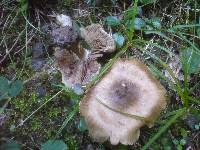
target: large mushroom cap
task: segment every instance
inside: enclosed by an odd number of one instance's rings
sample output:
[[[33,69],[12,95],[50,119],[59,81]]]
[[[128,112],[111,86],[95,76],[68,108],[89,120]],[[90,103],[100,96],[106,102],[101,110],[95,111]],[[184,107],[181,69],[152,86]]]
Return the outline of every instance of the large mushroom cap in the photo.
[[[116,46],[113,38],[104,30],[100,24],[92,24],[84,28],[80,28],[82,38],[85,40],[90,47],[92,51],[107,52],[114,52],[116,48]]]
[[[164,109],[166,105],[165,96],[166,91],[163,87],[153,76],[145,65],[140,62],[136,60],[118,60],[112,67],[111,69],[102,79],[97,85],[90,89],[86,95],[80,103],[80,113],[84,116],[89,129],[89,133],[95,141],[103,142],[109,139],[111,144],[115,145],[121,143],[127,145],[131,145],[137,141],[139,137],[140,133],[140,128],[145,125],[152,126],[154,121],[159,115],[162,109]]]

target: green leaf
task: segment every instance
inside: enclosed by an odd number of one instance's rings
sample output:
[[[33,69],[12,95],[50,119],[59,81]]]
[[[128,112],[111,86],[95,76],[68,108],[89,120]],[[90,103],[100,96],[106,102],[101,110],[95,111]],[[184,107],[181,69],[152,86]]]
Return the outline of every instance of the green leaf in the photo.
[[[116,33],[112,35],[114,36],[113,37],[117,45],[120,47],[124,45],[125,39],[123,35],[121,34]]]
[[[135,17],[137,18],[134,19],[134,23],[133,23],[135,31],[136,30],[140,30],[146,26],[146,24],[144,20],[140,18]],[[130,29],[132,25],[132,23],[130,20],[126,22],[126,25],[128,29]]]
[[[130,7],[132,8],[127,8],[129,9],[125,11],[124,16],[124,21],[126,22],[130,20],[134,19],[134,15],[133,14],[137,15],[138,14],[142,11],[140,7],[137,7],[137,10],[134,9],[134,7]]]
[[[48,141],[42,144],[41,146],[41,150],[68,150],[68,148],[66,144],[61,140],[48,140]]]
[[[87,126],[84,118],[82,117],[81,117],[78,125],[78,129],[82,132],[86,131],[87,130]]]
[[[153,3],[154,3],[158,0],[140,0],[141,3],[145,5]]]
[[[21,91],[23,89],[23,85],[22,81],[19,80],[13,81],[11,84],[9,91],[8,90],[9,96],[14,97],[18,95]]]
[[[154,28],[161,29],[161,22],[160,18],[153,18],[152,17],[151,22]]]
[[[0,94],[2,94],[2,95],[6,93],[7,91],[8,93],[9,87],[9,80],[6,78],[2,76],[0,76]]]
[[[140,18],[135,18],[134,23],[134,28],[135,30],[139,30],[144,27],[146,26],[146,24],[144,20]]]
[[[0,107],[0,114],[4,112],[4,108],[2,107]]]
[[[197,36],[200,37],[200,27],[198,27],[196,33],[197,31]]]
[[[200,70],[200,55],[195,52],[193,48],[189,47],[191,48],[187,48],[181,51],[182,62],[183,66],[187,65],[188,71],[189,74],[194,73],[198,73]]]
[[[112,26],[116,26],[120,24],[120,20],[115,16],[109,16],[105,18],[105,23],[108,25]]]
[[[200,126],[199,125],[195,125],[195,129],[198,130],[200,129]]]
[[[185,139],[181,139],[180,142],[181,145],[185,145],[186,144],[186,140]]]
[[[11,141],[7,143],[2,145],[1,147],[0,145],[0,149],[5,150],[21,150],[21,145],[20,145],[15,141]]]

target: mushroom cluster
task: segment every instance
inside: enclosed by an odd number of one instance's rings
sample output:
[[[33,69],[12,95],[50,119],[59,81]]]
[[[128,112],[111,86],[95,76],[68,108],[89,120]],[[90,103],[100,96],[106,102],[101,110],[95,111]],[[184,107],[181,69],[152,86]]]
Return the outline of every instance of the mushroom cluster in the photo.
[[[57,67],[60,71],[62,75],[62,83],[63,83],[68,87],[73,87],[78,84],[83,85],[87,84],[91,80],[94,75],[98,74],[99,70],[101,66],[100,65],[96,60],[92,60],[88,61],[87,58],[88,57],[86,51],[84,52],[80,55],[78,55],[72,51],[71,51],[64,49],[60,49],[58,46],[55,50],[54,57],[55,55],[56,61],[56,65]]]
[[[137,141],[139,137],[140,133],[140,128],[145,125],[152,127],[154,122],[161,112],[166,106],[165,94],[166,92],[163,86],[157,81],[144,64],[137,60],[132,60],[120,59],[115,63],[107,74],[93,87],[89,90],[83,99],[80,103],[80,111],[81,115],[85,117],[86,123],[88,127],[90,136],[97,142],[103,142],[110,139],[111,144],[115,145],[119,143],[126,145],[131,145]]]
[[[78,45],[77,43],[73,44],[74,41],[76,41],[76,35],[70,26],[61,27],[52,32],[52,37],[57,37],[55,42],[59,44],[62,43],[70,43],[71,41],[71,46],[66,49],[67,48],[59,48],[55,49],[55,55],[57,67],[60,71],[62,74],[62,82],[68,87],[72,87],[77,84],[84,85],[88,83],[92,80],[93,76],[97,74],[99,71],[101,66],[100,65],[96,60],[96,58],[101,57],[104,55],[101,53],[111,52],[115,51],[115,44],[114,40],[109,34],[105,32],[101,25],[97,24],[93,24],[83,28],[83,27],[80,29],[82,37],[89,46],[91,50],[88,50],[80,46],[80,42]]]

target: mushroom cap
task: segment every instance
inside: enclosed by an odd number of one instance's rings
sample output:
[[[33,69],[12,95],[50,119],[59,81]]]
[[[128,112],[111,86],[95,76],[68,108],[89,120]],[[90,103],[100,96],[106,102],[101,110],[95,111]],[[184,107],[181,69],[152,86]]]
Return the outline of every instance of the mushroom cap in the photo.
[[[68,16],[63,14],[60,14],[56,15],[56,20],[57,24],[58,24],[62,27],[63,27],[67,26],[72,27],[72,19]]]
[[[140,128],[145,125],[152,126],[154,121],[159,115],[162,109],[166,107],[165,95],[166,91],[163,86],[159,83],[149,71],[147,67],[143,64],[137,60],[127,60],[121,59],[114,64],[111,69],[94,87],[89,90],[83,99],[80,103],[80,111],[81,115],[85,117],[86,122],[88,126],[90,136],[97,142],[103,142],[110,139],[111,144],[115,145],[119,143],[126,145],[131,145],[137,141],[139,137],[140,133]]]
[[[84,28],[80,28],[82,38],[85,39],[86,42],[90,47],[92,51],[107,52],[114,52],[116,48],[116,45],[114,39],[104,30],[100,24],[92,24]]]
[[[62,75],[62,82],[68,87],[72,87],[77,84],[79,84],[84,85],[91,81],[94,75],[95,75],[99,72],[100,66],[100,65],[97,61],[93,60],[89,60],[85,57],[89,57],[86,55],[81,58],[75,53],[71,51],[69,51],[65,49],[61,49],[58,47],[56,47],[54,55],[56,60],[56,64]]]
[[[72,28],[74,27],[67,26],[63,26],[65,27],[60,27],[53,29],[52,28],[51,34],[53,42],[56,44],[62,45],[71,43],[75,42],[78,36],[77,32]]]

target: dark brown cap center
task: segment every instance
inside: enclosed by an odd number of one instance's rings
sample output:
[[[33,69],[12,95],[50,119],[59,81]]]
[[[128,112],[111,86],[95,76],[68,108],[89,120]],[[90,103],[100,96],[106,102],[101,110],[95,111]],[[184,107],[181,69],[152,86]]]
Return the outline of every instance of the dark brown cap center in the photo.
[[[116,107],[119,109],[124,109],[128,107],[134,103],[138,101],[137,100],[139,96],[139,87],[135,84],[127,80],[122,80],[115,82],[112,86],[110,93],[109,93],[111,97],[110,101],[112,101],[111,103]]]

